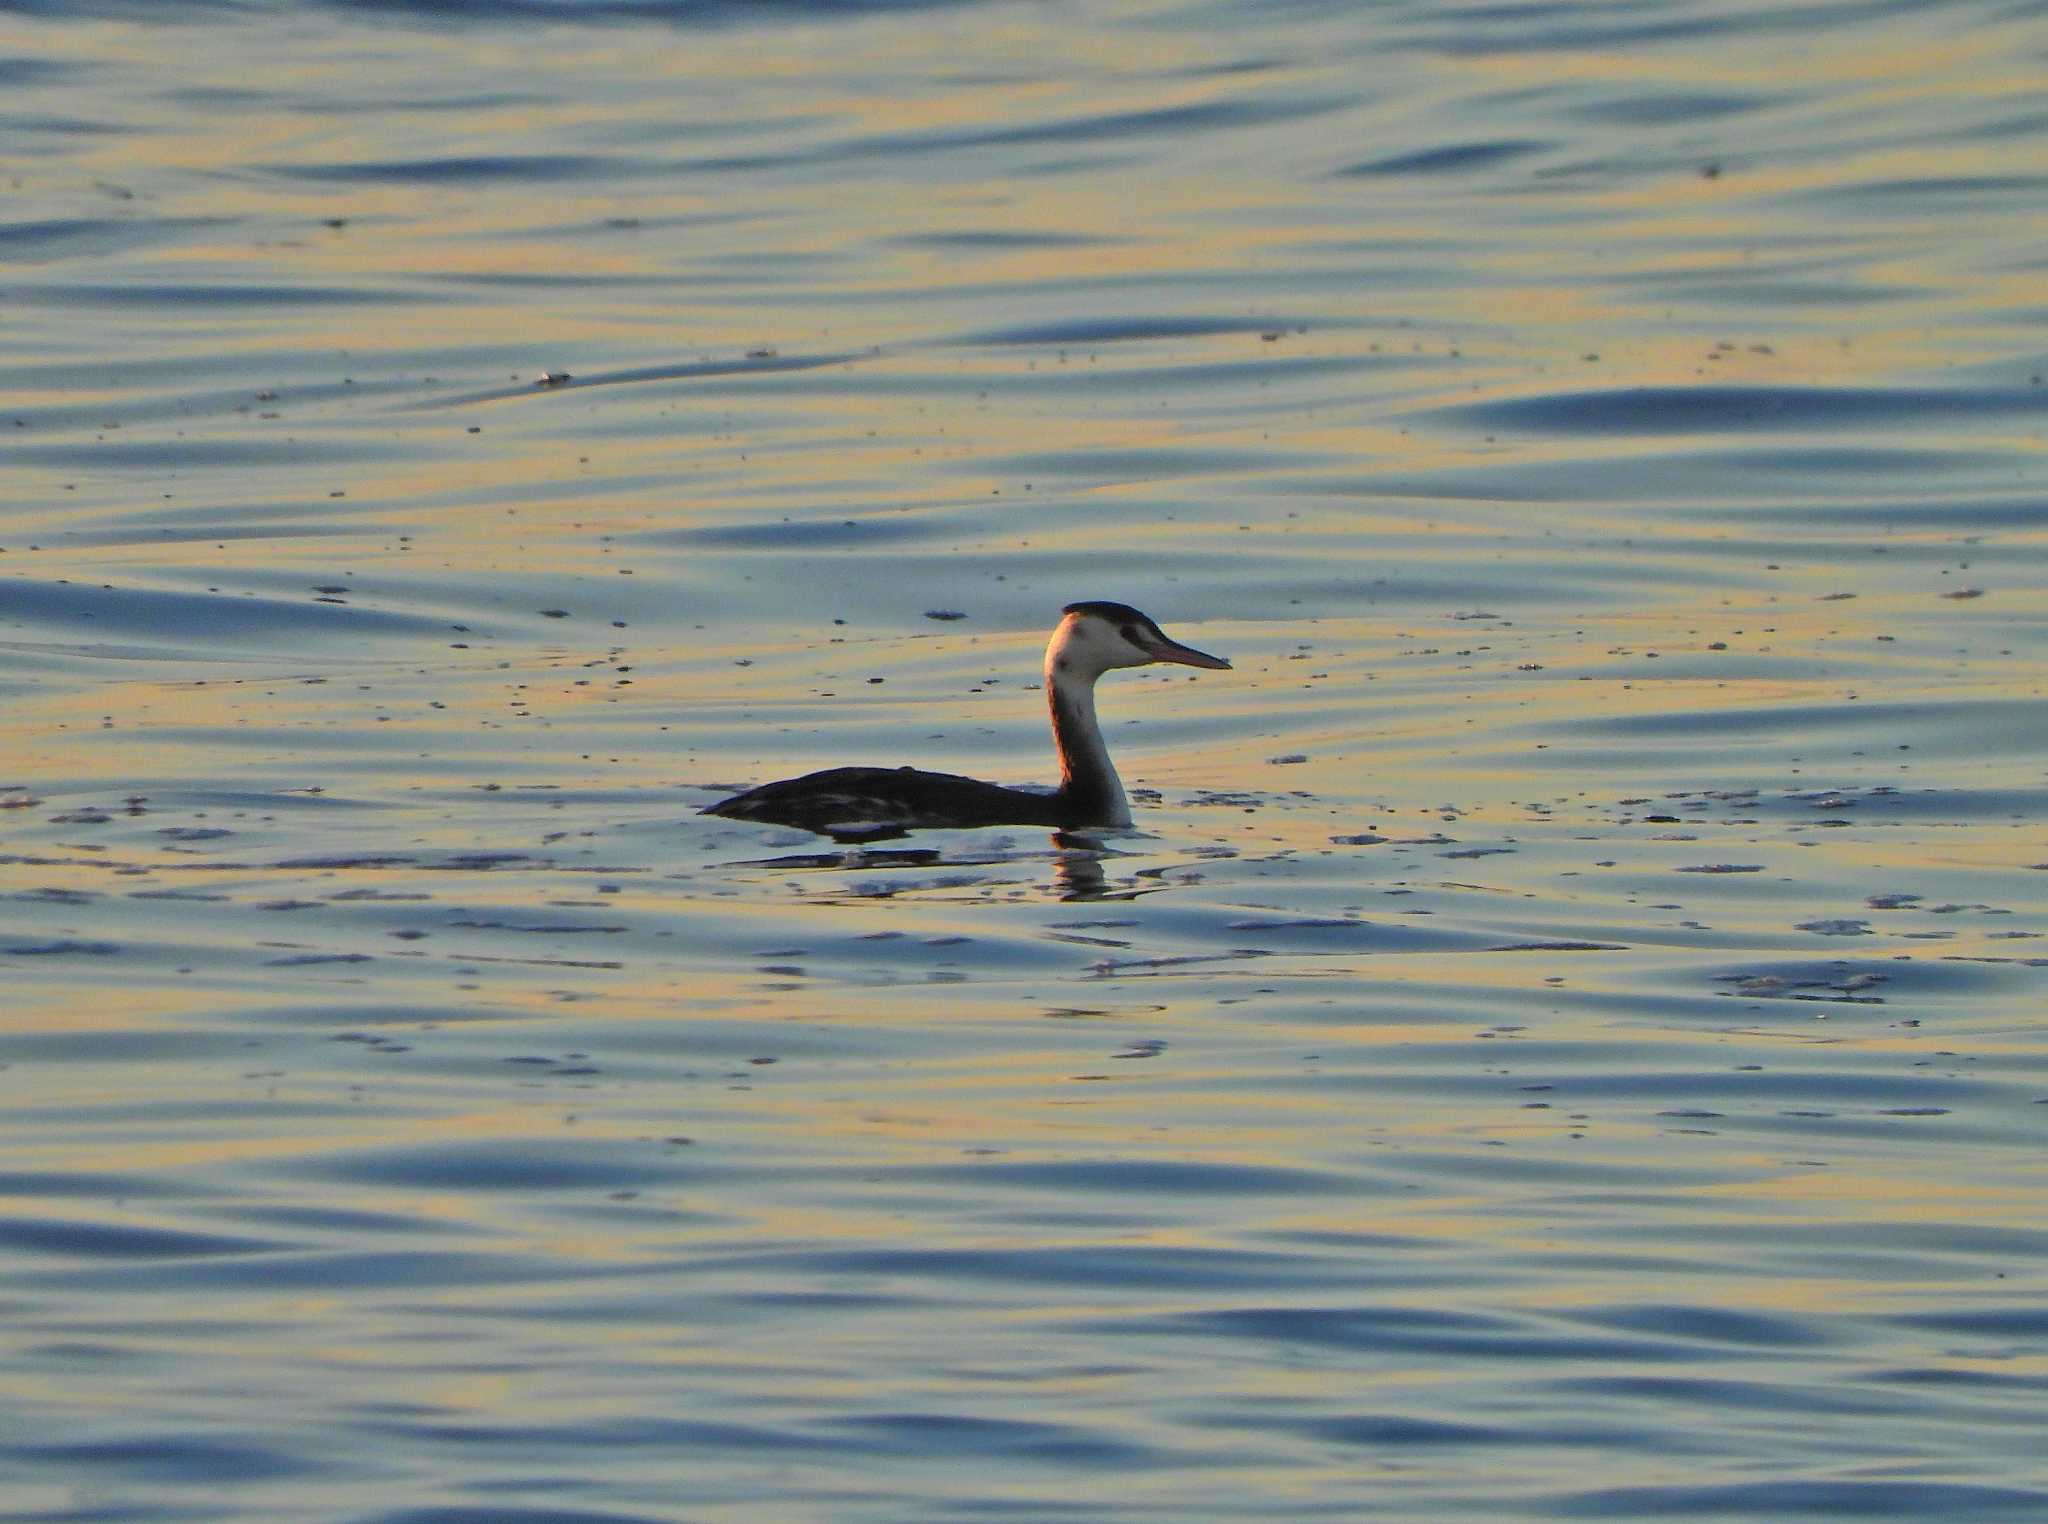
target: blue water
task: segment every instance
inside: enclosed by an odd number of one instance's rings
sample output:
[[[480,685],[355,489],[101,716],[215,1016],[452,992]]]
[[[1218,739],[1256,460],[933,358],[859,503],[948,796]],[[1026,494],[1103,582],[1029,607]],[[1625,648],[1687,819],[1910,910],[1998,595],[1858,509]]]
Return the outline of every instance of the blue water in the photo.
[[[2048,264],[2041,252],[2048,18],[2029,5],[588,4],[16,5],[0,43],[0,975],[0,1519],[404,1524],[1209,1519],[2028,1519],[2048,1517],[2048,1171],[2048,699]],[[1100,704],[1138,819],[1130,833],[924,832],[860,847],[696,813],[731,789],[838,763],[903,763],[1048,783],[1038,650],[1064,602],[1122,599],[1235,670],[1113,673]]]

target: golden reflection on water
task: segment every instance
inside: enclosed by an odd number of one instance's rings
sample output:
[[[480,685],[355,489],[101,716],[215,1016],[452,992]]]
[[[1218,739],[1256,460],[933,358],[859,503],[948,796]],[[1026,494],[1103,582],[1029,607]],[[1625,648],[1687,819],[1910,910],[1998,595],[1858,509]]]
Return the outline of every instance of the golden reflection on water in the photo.
[[[1832,46],[1416,48],[1361,93],[1337,23],[1281,19],[1254,70],[1211,34],[1150,15],[1134,70],[1100,27],[985,10],[821,29],[457,31],[380,42],[340,18],[215,52],[216,25],[47,27],[58,54],[246,91],[203,109],[145,90],[34,180],[138,244],[22,277],[78,302],[15,330],[22,467],[0,545],[15,656],[1,785],[27,784],[0,862],[15,1166],[111,1182],[7,1199],[12,1221],[275,1233],[278,1250],[175,1255],[85,1240],[34,1257],[23,1325],[54,1341],[99,1318],[46,1286],[87,1259],[171,1320],[234,1312],[260,1332],[227,1366],[189,1334],[154,1334],[255,1411],[279,1349],[351,1371],[320,1431],[387,1411],[380,1375],[482,1427],[531,1407],[529,1377],[573,1347],[600,1406],[649,1411],[613,1357],[687,1370],[711,1407],[983,1401],[968,1360],[918,1368],[904,1326],[1039,1373],[1048,1425],[1106,1393],[1161,1431],[1253,1395],[1392,1407],[1432,1384],[1527,1412],[1606,1359],[1321,1346],[1282,1332],[1217,1349],[1088,1326],[1306,1305],[1578,1314],[1661,1305],[1784,1314],[1875,1391],[1899,1369],[2034,1371],[2018,1323],[1978,1336],[1882,1327],[1898,1309],[1988,1310],[2042,1215],[2030,1136],[2038,867],[2039,527],[2022,512],[2042,440],[2008,373],[2038,302],[2026,207],[1971,217],[1890,180],[1970,185],[2031,172],[2026,137],[1973,137],[1984,106],[2030,98],[2024,53],[1898,18]],[[1103,712],[1141,827],[1094,843],[1027,831],[835,848],[697,816],[720,787],[852,761],[1051,781],[1037,658],[1051,611],[1080,594],[1131,597],[1237,671],[1106,685]],[[1752,386],[1772,418],[1575,412],[1577,393]],[[454,1308],[520,1326],[471,1346],[522,1375],[448,1371],[406,1336]],[[1623,128],[1599,114],[1666,88],[1771,97],[1765,107]],[[946,1265],[959,1249],[1100,1260],[1086,1289]],[[1553,136],[1511,167],[1345,175],[1348,165]],[[1315,102],[1329,112],[1151,132],[1141,113]],[[1743,1345],[1741,1377],[1811,1383],[1812,1344]],[[1103,1272],[1123,1252],[1244,1250],[1271,1284],[1179,1260]],[[1803,387],[1898,391],[1896,418],[1844,424]],[[378,1431],[422,1473],[451,1453],[422,1420]],[[1306,1496],[1334,1461],[1237,1470]],[[744,368],[767,350],[858,358],[811,371]],[[272,1289],[266,1265],[318,1275],[332,1253],[338,1290]],[[1474,423],[1461,406],[1527,402],[1527,427]],[[86,288],[194,288],[100,307]],[[503,1259],[438,1283],[440,1253]],[[220,611],[142,598],[219,587]],[[1499,1476],[1443,1445],[1439,1475]],[[649,1269],[623,1294],[575,1271]]]

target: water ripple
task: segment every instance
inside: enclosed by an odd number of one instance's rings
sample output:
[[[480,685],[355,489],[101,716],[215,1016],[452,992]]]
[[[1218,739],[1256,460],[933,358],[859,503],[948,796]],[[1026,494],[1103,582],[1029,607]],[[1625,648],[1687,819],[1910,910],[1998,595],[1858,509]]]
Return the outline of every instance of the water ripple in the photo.
[[[2048,416],[2048,391],[2038,387],[1907,389],[1735,386],[1699,386],[1560,393],[1457,406],[1430,416],[1482,428],[1518,428],[1536,432],[1596,436],[1641,434],[1667,436],[1701,433],[1798,431],[1956,419]]]
[[[2028,1518],[2037,1516],[2048,1503],[2048,1491],[1937,1481],[1843,1480],[1736,1482],[1715,1485],[1644,1486],[1595,1489],[1558,1495],[1543,1510],[1555,1517],[1611,1519],[1729,1517],[1751,1518],[1828,1517]]]
[[[1542,151],[1551,145],[1533,141],[1504,140],[1463,143],[1420,150],[1353,164],[1337,172],[1351,176],[1391,176],[1456,174],[1489,168]]]

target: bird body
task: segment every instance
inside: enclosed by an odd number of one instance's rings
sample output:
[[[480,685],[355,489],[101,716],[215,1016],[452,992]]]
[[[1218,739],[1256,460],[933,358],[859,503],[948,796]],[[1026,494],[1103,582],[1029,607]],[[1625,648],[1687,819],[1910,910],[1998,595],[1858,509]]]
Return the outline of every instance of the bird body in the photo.
[[[919,827],[967,827],[1013,824],[1062,828],[1130,826],[1129,804],[1102,737],[1094,702],[1095,681],[1108,670],[1164,662],[1218,670],[1229,670],[1230,662],[1172,640],[1146,615],[1120,602],[1087,601],[1067,605],[1046,649],[1044,683],[1062,778],[1053,791],[1010,788],[958,775],[911,768],[840,767],[763,785],[708,807],[703,814],[789,825],[833,836],[873,838]]]

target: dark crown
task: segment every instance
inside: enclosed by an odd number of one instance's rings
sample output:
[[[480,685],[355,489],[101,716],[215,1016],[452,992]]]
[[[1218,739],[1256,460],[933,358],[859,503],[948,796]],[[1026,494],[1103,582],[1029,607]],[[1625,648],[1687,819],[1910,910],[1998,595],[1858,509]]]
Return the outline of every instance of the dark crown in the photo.
[[[1156,623],[1148,616],[1129,605],[1113,601],[1091,600],[1071,603],[1063,607],[1062,614],[1078,614],[1094,616],[1115,624],[1134,623],[1156,631]]]

